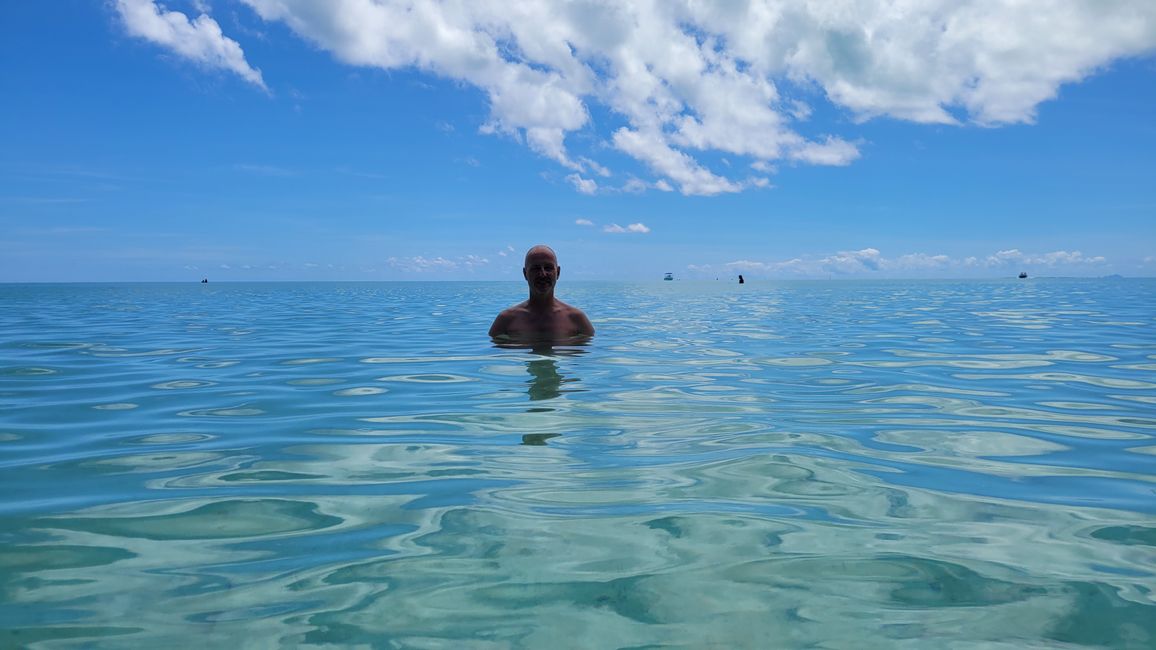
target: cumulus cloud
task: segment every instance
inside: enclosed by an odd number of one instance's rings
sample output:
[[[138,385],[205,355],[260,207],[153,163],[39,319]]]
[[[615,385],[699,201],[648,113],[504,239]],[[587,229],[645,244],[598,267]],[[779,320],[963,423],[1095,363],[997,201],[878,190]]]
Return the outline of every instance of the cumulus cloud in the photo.
[[[432,258],[427,258],[421,255],[410,257],[390,257],[387,261],[390,267],[406,272],[415,273],[422,273],[434,271],[451,271],[459,268],[458,263],[440,256]]]
[[[806,277],[811,276],[855,276],[868,275],[918,276],[925,274],[939,275],[994,270],[1001,272],[1018,269],[1022,266],[1052,270],[1075,270],[1092,268],[1108,263],[1104,256],[1087,256],[1078,251],[1055,251],[1047,253],[1024,253],[1016,249],[1003,250],[984,256],[969,256],[957,259],[945,254],[909,253],[893,257],[884,256],[877,248],[866,248],[854,251],[844,251],[826,255],[798,257],[777,261],[737,260],[726,263],[725,268],[737,272]],[[706,269],[710,266],[702,266],[695,269]]]
[[[634,233],[645,234],[650,232],[650,228],[641,223],[634,223],[624,227],[617,224],[611,224],[604,226],[603,231],[609,233]]]
[[[982,259],[976,258],[970,258],[972,266],[997,267],[1017,264],[1052,267],[1063,265],[1077,265],[1100,264],[1105,263],[1106,259],[1102,256],[1085,256],[1081,251],[1067,251],[1063,250],[1039,254],[1032,254],[1024,253],[1016,249],[1010,249],[997,252]]]
[[[930,124],[1001,124],[1033,122],[1038,105],[1056,96],[1062,84],[1077,82],[1118,58],[1144,54],[1156,47],[1156,4],[1148,0],[929,0],[924,2],[871,0],[752,0],[744,2],[549,0],[451,2],[434,0],[241,0],[265,20],[278,22],[346,64],[386,69],[413,68],[476,86],[488,97],[490,110],[482,132],[509,135],[572,172],[577,191],[587,191],[590,176],[609,177],[610,171],[592,155],[572,154],[569,135],[590,130],[613,131],[607,144],[641,163],[654,177],[645,183],[626,182],[631,190],[650,188],[700,195],[737,192],[758,184],[730,177],[719,159],[737,155],[768,169],[776,162],[846,166],[861,155],[855,134],[814,133],[800,126],[812,117],[814,101],[828,101],[857,121],[885,117]],[[248,66],[239,50],[206,15],[190,23],[180,14],[162,13],[149,0],[117,0],[134,32],[175,49],[183,42],[187,56],[227,68],[260,85],[260,74]]]
[[[670,179],[679,184],[684,194],[693,195],[712,195],[727,192],[736,192],[741,189],[741,185],[734,183],[702,166],[689,155],[673,148],[666,140],[666,135],[658,131],[644,132],[624,128],[617,131],[612,138],[615,146],[645,164],[656,174]]]
[[[471,254],[466,256],[462,260],[462,265],[467,269],[472,270],[478,267],[488,265],[490,260],[481,256]]]
[[[577,174],[569,174],[566,178],[575,188],[578,191],[583,194],[592,195],[597,192],[598,186],[596,182],[590,179],[586,179]]]
[[[268,91],[260,71],[250,66],[240,45],[223,34],[219,24],[205,13],[204,8],[198,4],[196,8],[203,13],[191,21],[184,13],[164,9],[152,0],[117,0],[115,6],[128,32],[137,37],[145,39],[162,46],[189,60],[204,66],[231,71],[250,83]]]
[[[386,261],[390,268],[407,273],[416,274],[433,274],[461,270],[472,271],[490,264],[490,260],[483,256],[471,254],[450,259],[442,256],[426,257],[421,255],[405,257],[390,257]],[[501,255],[513,251],[512,247],[507,247],[507,250],[499,253]]]
[[[575,220],[575,225],[586,226],[593,226],[594,224],[593,222],[587,219],[579,218]]]
[[[874,271],[879,270],[882,263],[880,250],[872,248],[867,248],[858,251],[842,252],[823,258],[820,262],[824,270],[837,273],[852,273],[864,271]]]

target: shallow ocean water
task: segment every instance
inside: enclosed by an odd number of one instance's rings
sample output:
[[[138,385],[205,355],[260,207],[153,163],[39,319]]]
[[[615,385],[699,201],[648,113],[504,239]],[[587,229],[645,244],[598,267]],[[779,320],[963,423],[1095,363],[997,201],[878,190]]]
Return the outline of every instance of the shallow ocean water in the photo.
[[[0,285],[0,647],[66,648],[225,647],[573,648],[701,647],[950,648],[1156,648],[1156,281],[1032,279],[954,282],[560,283],[558,296],[586,310],[599,332],[589,346],[531,350],[495,348],[484,335],[494,313],[525,296],[517,283]]]

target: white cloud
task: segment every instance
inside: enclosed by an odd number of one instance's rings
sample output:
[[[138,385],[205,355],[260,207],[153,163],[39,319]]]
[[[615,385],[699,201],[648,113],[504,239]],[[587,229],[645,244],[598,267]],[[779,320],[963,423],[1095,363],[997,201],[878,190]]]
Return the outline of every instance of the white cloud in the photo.
[[[116,7],[129,33],[167,48],[188,60],[210,67],[231,71],[250,83],[268,91],[260,71],[251,67],[238,43],[224,35],[218,23],[205,13],[202,4],[195,5],[202,13],[192,21],[182,12],[164,10],[151,0],[117,0]]]
[[[1107,260],[1102,256],[1086,256],[1079,251],[1056,251],[1039,254],[1028,254],[1015,249],[1011,249],[997,252],[973,263],[987,267],[1000,267],[1012,265],[1047,266],[1045,267],[1104,264]]]
[[[461,270],[472,271],[490,264],[490,260],[483,256],[471,254],[451,259],[440,256],[430,258],[421,255],[408,257],[390,257],[386,261],[391,268],[407,273],[419,274],[448,272]],[[507,247],[507,251],[512,251],[512,247]],[[503,256],[505,251],[498,254]]]
[[[1003,250],[984,256],[971,256],[956,258],[943,254],[909,253],[892,258],[885,256],[876,248],[867,248],[855,251],[844,251],[828,255],[797,257],[780,261],[760,261],[745,259],[728,262],[723,266],[734,271],[759,272],[771,275],[815,276],[844,275],[870,275],[903,276],[966,274],[985,271],[1002,273],[1017,270],[1022,266],[1032,268],[1045,267],[1049,270],[1069,269],[1075,271],[1096,267],[1108,263],[1104,256],[1086,256],[1078,251],[1057,251],[1039,254],[1026,254],[1016,249]]]
[[[427,258],[421,255],[410,257],[391,257],[386,260],[389,266],[395,269],[411,273],[422,273],[438,271],[449,271],[456,270],[459,265],[454,261],[441,257]]]
[[[622,186],[621,191],[629,193],[641,193],[648,189],[649,185],[640,179],[636,178],[631,178]]]
[[[793,160],[814,164],[833,166],[846,166],[861,156],[855,145],[837,138],[827,137],[823,143],[810,142],[797,148],[787,156]]]
[[[817,263],[822,270],[829,273],[849,274],[873,271],[879,270],[884,263],[879,250],[872,248],[867,248],[857,251],[846,251],[827,256],[821,259]]]
[[[489,259],[481,256],[471,254],[466,256],[462,261],[464,267],[470,270],[476,269],[477,267],[484,266],[489,264]]]
[[[598,186],[596,182],[590,179],[585,179],[577,174],[570,174],[565,178],[582,194],[592,195],[597,192]]]
[[[587,168],[593,173],[604,178],[612,176],[610,170],[595,161],[585,157],[580,158],[580,163]]]
[[[653,175],[647,185],[698,195],[736,192],[755,184],[726,177],[722,156],[740,156],[767,166],[779,161],[846,166],[860,156],[852,123],[840,126],[851,133],[804,136],[798,126],[813,117],[812,101],[828,101],[857,121],[886,117],[923,123],[992,125],[1033,122],[1038,105],[1056,96],[1063,84],[1077,82],[1119,58],[1142,55],[1156,47],[1156,3],[1151,0],[923,0],[753,0],[743,2],[548,0],[498,1],[328,0],[242,0],[267,21],[276,21],[347,64],[388,69],[413,68],[473,85],[486,93],[491,111],[481,130],[509,135],[575,173],[608,177],[607,167],[590,157],[571,154],[567,138],[579,132],[615,130],[609,144],[647,167]],[[152,2],[118,0],[154,25],[160,16]],[[237,48],[226,66],[259,83]],[[163,43],[179,40],[171,35],[149,37]],[[574,182],[579,192],[590,186]]]
[[[609,233],[635,233],[644,234],[650,232],[650,228],[641,223],[634,223],[624,227],[617,224],[611,224],[603,227],[603,231]]]
[[[741,186],[711,172],[696,162],[691,156],[675,149],[667,143],[665,135],[656,131],[647,133],[621,128],[613,135],[613,142],[617,148],[641,161],[659,175],[669,178],[679,184],[684,195],[711,195],[727,192],[738,192]]]
[[[949,256],[941,254],[935,255],[930,255],[923,253],[914,253],[912,254],[906,254],[901,256],[888,265],[891,268],[906,269],[939,269],[944,268],[952,264],[953,260]]]
[[[593,222],[587,219],[581,218],[575,220],[575,225],[586,226],[594,226]]]

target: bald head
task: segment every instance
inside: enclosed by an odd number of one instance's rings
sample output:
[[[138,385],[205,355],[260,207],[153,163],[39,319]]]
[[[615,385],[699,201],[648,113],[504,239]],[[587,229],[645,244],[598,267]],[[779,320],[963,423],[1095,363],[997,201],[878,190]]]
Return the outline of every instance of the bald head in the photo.
[[[524,260],[524,267],[528,267],[531,257],[537,258],[543,255],[548,255],[557,263],[557,256],[553,249],[546,245],[540,245],[542,244],[531,247],[526,254]]]

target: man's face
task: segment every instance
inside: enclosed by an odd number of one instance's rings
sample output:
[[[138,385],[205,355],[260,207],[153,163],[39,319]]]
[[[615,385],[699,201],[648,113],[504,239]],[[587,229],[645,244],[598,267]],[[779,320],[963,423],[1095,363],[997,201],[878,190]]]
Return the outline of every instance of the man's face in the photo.
[[[560,273],[555,256],[547,252],[534,252],[526,257],[523,273],[531,292],[537,294],[547,294],[552,292]]]

